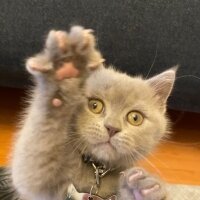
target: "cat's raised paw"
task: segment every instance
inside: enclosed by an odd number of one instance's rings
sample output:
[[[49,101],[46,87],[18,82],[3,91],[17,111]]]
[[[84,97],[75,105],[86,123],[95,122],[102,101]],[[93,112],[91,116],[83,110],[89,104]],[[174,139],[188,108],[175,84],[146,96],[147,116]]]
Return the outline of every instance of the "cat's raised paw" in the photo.
[[[122,194],[123,194],[127,197],[127,196],[131,196],[129,198],[132,200],[165,200],[167,195],[164,183],[163,183],[158,179],[152,176],[143,169],[141,168],[133,168],[124,172],[122,177],[121,178],[121,189],[123,190]]]
[[[82,72],[87,69],[92,69],[98,67],[104,60],[99,52],[96,48],[96,44],[94,35],[92,34],[92,30],[88,29],[84,29],[83,27],[77,26],[73,26],[69,32],[61,31],[56,31],[54,30],[50,31],[47,37],[44,50],[40,53],[28,59],[26,63],[26,67],[29,72],[34,75],[43,74],[49,72],[53,72],[47,74],[54,74],[57,79],[61,80],[65,78],[75,77],[79,75],[79,71]]]

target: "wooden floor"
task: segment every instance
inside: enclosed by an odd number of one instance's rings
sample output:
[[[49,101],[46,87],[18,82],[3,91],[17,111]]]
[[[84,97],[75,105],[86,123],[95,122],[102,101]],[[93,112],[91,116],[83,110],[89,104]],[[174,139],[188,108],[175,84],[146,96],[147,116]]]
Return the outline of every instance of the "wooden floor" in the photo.
[[[169,141],[164,142],[146,159],[139,163],[150,171],[160,175],[163,179],[169,182],[189,184],[200,185],[200,114],[188,113],[184,113],[180,112],[170,111],[170,115],[174,124],[174,133]],[[23,107],[22,100],[24,96],[24,92],[20,90],[12,89],[0,88],[0,156],[0,165],[8,165],[8,156],[10,151],[13,138],[20,111]]]

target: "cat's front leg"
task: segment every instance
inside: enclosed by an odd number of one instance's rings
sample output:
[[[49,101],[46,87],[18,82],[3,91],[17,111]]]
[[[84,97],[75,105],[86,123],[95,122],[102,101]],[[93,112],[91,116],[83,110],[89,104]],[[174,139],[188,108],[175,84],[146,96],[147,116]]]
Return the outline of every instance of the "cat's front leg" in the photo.
[[[27,69],[34,77],[36,82],[36,86],[30,100],[30,105],[26,112],[19,135],[14,148],[11,170],[12,174],[13,185],[23,199],[28,200],[58,200],[63,199],[64,192],[70,181],[71,170],[77,167],[76,162],[70,162],[75,159],[73,154],[74,150],[71,145],[69,135],[71,115],[75,112],[76,106],[81,99],[81,87],[85,78],[89,72],[100,65],[102,61],[101,55],[95,47],[94,37],[91,32],[80,27],[73,27],[69,33],[61,31],[51,31],[47,38],[44,50],[40,53],[28,59],[26,65]]]
[[[53,87],[62,85],[64,80],[75,77],[79,79],[86,77],[88,72],[100,66],[104,60],[99,52],[96,48],[95,38],[90,29],[84,29],[78,26],[74,26],[76,27],[72,27],[69,33],[62,31],[50,31],[47,38],[44,49],[43,51],[28,59],[26,63],[26,67],[29,73],[30,73],[35,77],[36,81],[39,85],[44,90],[45,85],[49,84]],[[65,87],[71,87],[69,86],[65,84]]]
[[[167,200],[167,193],[165,188],[165,184],[157,178],[154,177],[144,170],[145,169],[139,168],[132,168],[123,172],[120,181],[119,196],[119,200]]]

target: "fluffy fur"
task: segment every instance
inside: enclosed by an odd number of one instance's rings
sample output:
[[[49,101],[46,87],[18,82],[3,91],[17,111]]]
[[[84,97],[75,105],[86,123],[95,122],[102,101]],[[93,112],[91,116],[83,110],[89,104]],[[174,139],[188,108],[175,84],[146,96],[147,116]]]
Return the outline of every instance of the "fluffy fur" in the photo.
[[[82,162],[82,153],[89,154],[97,160],[116,169],[108,175],[103,178],[99,193],[104,198],[117,193],[120,200],[140,200],[161,200],[167,197],[162,183],[148,174],[143,169],[133,168],[125,171],[119,185],[119,172],[131,168],[134,161],[148,153],[169,131],[169,123],[165,113],[167,99],[172,89],[175,78],[175,69],[171,69],[150,79],[146,80],[141,77],[132,77],[111,68],[106,68],[102,65],[103,59],[100,53],[95,47],[95,39],[90,30],[86,30],[81,27],[73,27],[69,33],[58,31],[51,31],[48,35],[44,50],[40,53],[27,60],[27,70],[34,76],[36,84],[28,107],[14,149],[11,169],[13,184],[23,200],[63,200],[69,184],[73,183],[79,191],[88,192],[95,183],[93,167]],[[133,126],[127,120],[127,114],[132,111],[140,111],[144,117],[143,123],[139,126]],[[100,99],[104,105],[104,110],[99,114],[92,113],[87,106],[90,98]],[[79,75],[71,78],[66,75],[65,68],[68,64],[78,69]],[[118,127],[119,131],[110,138],[106,126]],[[150,187],[152,190],[148,193],[143,192]],[[133,175],[139,173],[135,179]]]

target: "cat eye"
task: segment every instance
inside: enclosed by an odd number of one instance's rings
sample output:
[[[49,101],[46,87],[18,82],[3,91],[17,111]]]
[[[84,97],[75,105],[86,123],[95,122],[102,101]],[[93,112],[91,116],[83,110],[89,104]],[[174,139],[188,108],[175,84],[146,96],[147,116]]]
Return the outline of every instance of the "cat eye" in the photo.
[[[142,124],[144,119],[143,115],[139,112],[137,111],[133,111],[129,113],[128,112],[127,118],[128,122],[132,125],[134,126],[138,126]]]
[[[96,114],[100,114],[103,110],[104,109],[104,105],[103,102],[97,99],[90,99],[88,105],[90,111]]]

